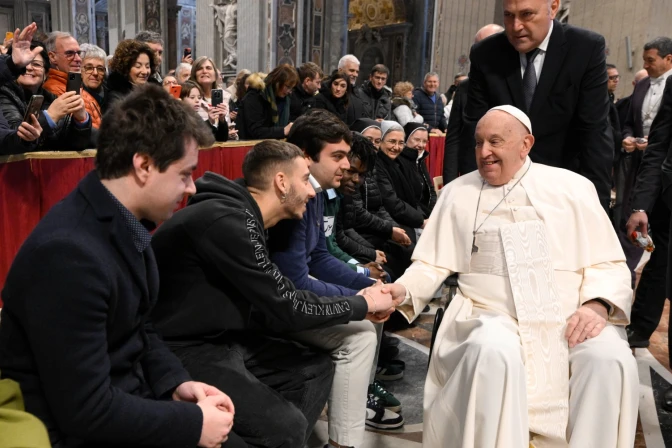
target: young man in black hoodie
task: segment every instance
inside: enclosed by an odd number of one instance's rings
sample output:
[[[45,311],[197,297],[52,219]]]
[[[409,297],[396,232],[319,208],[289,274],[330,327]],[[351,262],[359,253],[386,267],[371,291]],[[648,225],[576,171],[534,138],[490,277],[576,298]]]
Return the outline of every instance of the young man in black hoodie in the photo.
[[[327,327],[367,318],[376,321],[385,320],[395,303],[379,287],[363,290],[354,296],[320,297],[310,292],[297,290],[269,259],[266,243],[266,231],[282,219],[301,219],[306,210],[306,203],[316,195],[309,181],[310,172],[302,151],[293,145],[276,141],[265,141],[258,144],[246,155],[243,166],[244,179],[234,182],[213,173],[207,173],[196,182],[197,192],[188,205],[157,230],[152,241],[163,283],[153,318],[165,339],[194,378],[207,378],[228,393],[236,403],[236,433],[252,445],[291,448],[303,446],[323,408],[332,384],[334,368],[328,356],[313,352],[285,339],[296,331]],[[340,416],[346,420],[340,422],[330,405],[330,425],[348,425],[350,416]]]

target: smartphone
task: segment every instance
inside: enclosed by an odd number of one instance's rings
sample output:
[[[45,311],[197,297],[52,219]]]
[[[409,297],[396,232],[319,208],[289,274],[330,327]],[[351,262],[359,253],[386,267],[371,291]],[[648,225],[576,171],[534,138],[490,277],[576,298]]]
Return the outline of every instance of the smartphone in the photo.
[[[12,32],[7,32],[6,31],[5,40],[8,40],[13,39],[14,35],[14,33]]]
[[[648,139],[646,138],[636,138],[635,141],[639,144],[643,144],[648,142]]]
[[[44,97],[41,95],[33,95],[30,100],[28,104],[26,112],[22,121],[30,123],[30,115],[34,115],[38,117],[43,103]]]
[[[219,105],[223,103],[223,90],[221,89],[213,89],[211,92],[211,104],[213,107],[217,107]]]
[[[184,50],[184,56],[182,57],[186,57],[192,54],[192,52],[191,48],[187,47]]]
[[[171,86],[170,87],[170,93],[174,98],[178,99],[180,98],[181,90],[181,86],[179,85],[173,85]]]
[[[81,74],[76,72],[69,72],[66,87],[66,92],[75,92],[80,95],[81,83]]]

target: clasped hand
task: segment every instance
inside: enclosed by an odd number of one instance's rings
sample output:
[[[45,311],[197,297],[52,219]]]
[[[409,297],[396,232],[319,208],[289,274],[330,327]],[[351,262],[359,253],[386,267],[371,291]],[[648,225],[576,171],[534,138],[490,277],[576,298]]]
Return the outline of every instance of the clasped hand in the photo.
[[[233,425],[235,410],[232,400],[225,394],[215,387],[199,382],[189,381],[179,385],[174,392],[172,398],[176,401],[184,401],[196,403],[200,407],[203,414],[203,424],[201,436],[198,447],[213,448],[221,447],[222,443],[226,442]]]
[[[403,296],[400,300],[392,295],[390,285],[384,285],[379,281],[372,286],[364,289],[359,292],[358,295],[363,295],[367,302],[368,310],[367,319],[375,323],[381,323],[387,321],[392,313],[399,304],[403,301]]]

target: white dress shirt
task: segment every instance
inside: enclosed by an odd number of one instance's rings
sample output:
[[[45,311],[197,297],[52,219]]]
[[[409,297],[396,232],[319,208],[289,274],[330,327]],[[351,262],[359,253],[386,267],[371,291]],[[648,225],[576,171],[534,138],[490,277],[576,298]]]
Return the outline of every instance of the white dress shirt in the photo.
[[[651,85],[645,96],[642,108],[642,119],[644,136],[648,136],[649,134],[652,123],[658,113],[661,103],[664,89],[667,78],[672,75],[672,69],[657,78],[650,78]]]
[[[552,21],[547,35],[538,48],[540,49],[539,53],[538,53],[533,62],[536,71],[537,83],[539,82],[540,76],[543,66],[548,46],[553,29],[554,25]],[[527,58],[526,53],[519,53],[521,69],[521,79],[524,75],[525,71],[527,67]]]

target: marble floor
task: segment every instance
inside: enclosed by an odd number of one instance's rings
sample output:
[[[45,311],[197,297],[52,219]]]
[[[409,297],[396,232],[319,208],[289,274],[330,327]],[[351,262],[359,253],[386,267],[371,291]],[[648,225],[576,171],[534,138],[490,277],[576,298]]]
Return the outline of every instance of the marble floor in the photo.
[[[407,422],[402,430],[387,432],[367,431],[363,448],[410,448],[421,447],[422,437],[422,389],[435,311],[441,302],[436,300],[432,303],[430,312],[422,314],[413,327],[394,332],[395,336],[402,340],[400,359],[406,360],[407,368],[405,376],[402,380],[388,383],[388,388],[401,400],[403,407],[402,414]],[[672,372],[668,361],[667,319],[669,308],[669,301],[666,305],[662,320],[651,340],[650,349],[639,349],[634,353],[638,362],[640,378],[640,415],[635,448],[672,448],[672,414],[664,411],[660,406],[660,396],[672,381]],[[310,447],[323,447],[327,439],[327,423],[325,418],[318,424]]]

